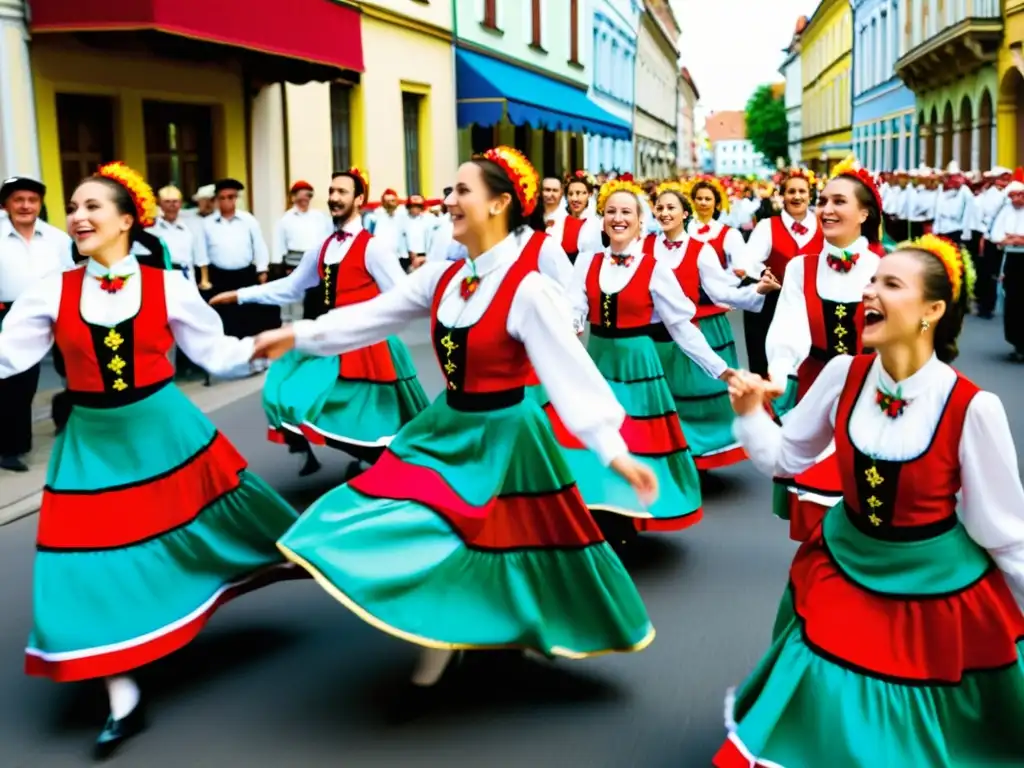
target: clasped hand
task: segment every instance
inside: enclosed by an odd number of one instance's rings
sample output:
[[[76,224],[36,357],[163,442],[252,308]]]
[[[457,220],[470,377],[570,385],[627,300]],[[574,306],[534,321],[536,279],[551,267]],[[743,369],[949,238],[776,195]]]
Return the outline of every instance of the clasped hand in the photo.
[[[783,394],[785,387],[781,384],[763,378],[747,371],[736,371],[728,380],[728,390],[731,404],[735,413],[741,416],[745,416],[765,407],[766,401],[777,398]]]

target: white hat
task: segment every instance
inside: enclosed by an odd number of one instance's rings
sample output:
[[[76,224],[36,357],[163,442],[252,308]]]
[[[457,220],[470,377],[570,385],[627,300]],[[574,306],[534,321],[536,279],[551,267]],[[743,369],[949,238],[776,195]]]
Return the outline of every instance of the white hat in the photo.
[[[216,197],[215,186],[214,184],[208,184],[199,188],[191,199],[195,202],[202,200],[214,199]]]
[[[987,178],[996,178],[1007,175],[1012,175],[1013,171],[1008,168],[1000,166],[993,167],[990,171],[985,174]]]
[[[946,170],[946,174],[951,175],[960,175],[962,172],[960,167],[957,161],[953,160],[947,165]]]
[[[1009,194],[1019,192],[1024,192],[1024,183],[1017,181],[1011,181],[1004,190],[1006,194]]]

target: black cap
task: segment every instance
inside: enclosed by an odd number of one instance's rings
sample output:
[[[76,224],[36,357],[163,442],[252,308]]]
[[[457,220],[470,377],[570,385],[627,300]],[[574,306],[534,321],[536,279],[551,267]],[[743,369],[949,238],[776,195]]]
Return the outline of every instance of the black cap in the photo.
[[[4,204],[13,193],[19,191],[27,191],[34,192],[42,197],[45,196],[46,190],[45,185],[38,181],[27,177],[11,177],[0,183],[0,205]]]
[[[215,184],[215,193],[219,194],[221,191],[230,190],[241,191],[245,189],[244,185],[236,179],[228,178],[217,181]]]

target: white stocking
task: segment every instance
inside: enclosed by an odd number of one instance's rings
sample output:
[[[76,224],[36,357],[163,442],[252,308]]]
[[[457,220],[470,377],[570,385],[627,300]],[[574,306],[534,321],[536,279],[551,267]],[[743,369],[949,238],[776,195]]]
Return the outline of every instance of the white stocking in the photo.
[[[105,677],[105,681],[109,698],[111,714],[115,720],[121,720],[130,714],[139,703],[141,694],[138,686],[132,678],[127,676]]]
[[[412,677],[412,683],[417,686],[428,687],[437,683],[442,676],[453,655],[453,651],[449,650],[429,649],[424,649],[421,653]]]

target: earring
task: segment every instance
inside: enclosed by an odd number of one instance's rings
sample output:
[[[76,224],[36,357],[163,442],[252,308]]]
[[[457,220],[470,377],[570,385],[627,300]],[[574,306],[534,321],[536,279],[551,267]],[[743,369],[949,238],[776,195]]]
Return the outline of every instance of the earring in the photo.
[[[927,331],[930,327],[930,322],[926,319],[922,318],[920,322],[920,331],[922,334]]]

